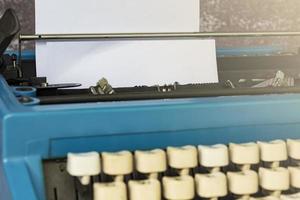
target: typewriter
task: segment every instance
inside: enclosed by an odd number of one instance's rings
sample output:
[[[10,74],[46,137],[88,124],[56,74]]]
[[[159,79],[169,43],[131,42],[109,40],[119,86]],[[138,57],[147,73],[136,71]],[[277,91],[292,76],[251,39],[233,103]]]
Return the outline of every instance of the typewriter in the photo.
[[[48,84],[46,77],[37,77],[33,58],[5,53],[5,49],[20,30],[19,22],[13,10],[7,10],[0,21],[0,52],[1,56],[0,81],[0,199],[7,200],[169,200],[220,199],[300,199],[300,94],[299,73],[300,56],[296,53],[283,53],[275,49],[253,49],[249,54],[239,50],[228,55],[218,57],[218,64],[220,83],[200,85],[195,84],[185,85],[176,84],[163,86],[123,88],[113,88],[104,77],[96,85],[85,89],[77,89],[78,84]],[[18,40],[48,38],[59,39],[59,36],[28,36],[20,35]],[[262,33],[266,35],[299,35],[299,33]],[[203,36],[225,36],[230,34],[207,33]],[[258,33],[239,33],[240,36],[261,35]],[[146,34],[142,37],[158,37]],[[125,34],[117,37],[129,37]],[[102,35],[93,35],[101,39]],[[202,35],[195,33],[193,37]]]

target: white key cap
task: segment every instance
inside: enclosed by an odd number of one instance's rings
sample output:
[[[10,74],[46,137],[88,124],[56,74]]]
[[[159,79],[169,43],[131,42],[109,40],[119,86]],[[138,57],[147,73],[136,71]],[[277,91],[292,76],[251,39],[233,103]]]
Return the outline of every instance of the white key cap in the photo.
[[[187,169],[196,167],[198,163],[197,155],[197,151],[196,147],[192,146],[186,146],[182,147],[178,147],[180,148],[173,147],[169,147],[167,148],[168,162],[170,167],[177,169]]]
[[[114,176],[121,175],[127,175],[132,173],[133,169],[133,157],[131,153],[132,152],[126,151],[120,151],[122,152],[110,153],[105,152],[101,154],[102,158],[103,167],[103,171],[105,174]]]
[[[227,195],[227,182],[225,174],[224,174],[220,172],[214,172],[216,173],[206,174],[196,174],[195,176],[196,184],[196,188],[198,196],[204,198],[212,198],[223,197]]]
[[[194,180],[191,176],[180,176],[176,177],[164,177],[163,180],[163,189],[164,197],[168,200],[189,200],[193,199],[195,195],[195,191]]]
[[[90,176],[94,176],[100,174],[101,169],[100,156],[97,152],[92,152],[88,153],[68,153],[67,160],[67,170],[69,174],[73,176],[78,177],[83,185],[88,185],[90,182]]]
[[[267,190],[274,191],[284,191],[289,189],[289,184],[290,182],[289,177],[289,173],[288,169],[279,167],[281,168],[272,169],[262,168],[259,169],[259,174],[260,184],[262,188]]]
[[[263,200],[281,200],[281,198],[273,196],[266,196],[268,197],[264,197]]]
[[[150,180],[134,181],[129,181],[129,188],[130,200],[161,200],[161,188],[160,183],[158,180],[152,179],[148,179]]]
[[[228,149],[227,146],[220,144],[219,145],[209,146],[204,146],[200,145],[198,146],[199,152],[199,159],[200,165],[204,166],[205,167],[223,167],[228,165],[229,161]]]
[[[127,200],[127,192],[125,183],[121,182],[115,182],[111,183],[95,183],[94,186],[94,200]]]
[[[257,193],[259,188],[258,178],[258,174],[254,171],[248,170],[249,171],[237,172],[228,172],[227,175],[228,179],[228,183],[229,191],[234,194],[237,195],[249,195]]]
[[[274,140],[276,141],[266,142],[258,142],[258,144],[260,148],[261,160],[267,162],[274,162],[287,160],[288,156],[287,155],[287,147],[285,142],[281,140]]]
[[[285,195],[281,195],[281,196],[280,200],[300,200],[300,193],[295,193],[297,194]]]
[[[264,196],[266,197],[254,198],[250,198],[250,200],[282,200],[278,197],[272,196]]]
[[[300,140],[289,140],[291,139],[287,140],[288,152],[289,156],[294,159],[299,160],[300,160]]]
[[[290,180],[291,186],[295,188],[300,189],[300,167],[289,167],[290,176]]]
[[[259,163],[260,160],[259,149],[258,145],[254,143],[239,144],[235,144],[231,143],[229,146],[230,154],[231,161],[236,164],[243,165],[251,164],[255,164]]]
[[[167,167],[166,158],[166,154],[163,150],[157,149],[156,150],[148,151],[136,151],[135,154],[136,168],[138,172],[147,174],[151,173],[155,173],[162,172],[166,171]]]

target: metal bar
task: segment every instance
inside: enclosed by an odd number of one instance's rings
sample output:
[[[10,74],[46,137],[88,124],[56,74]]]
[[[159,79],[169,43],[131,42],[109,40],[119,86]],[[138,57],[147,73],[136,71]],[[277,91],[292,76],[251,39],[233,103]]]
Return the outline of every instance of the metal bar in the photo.
[[[153,39],[176,38],[193,38],[226,37],[257,37],[276,36],[274,37],[283,36],[300,36],[300,32],[222,32],[217,33],[203,32],[196,32],[192,33],[116,33],[94,34],[48,34],[26,35],[20,35],[19,38],[22,41],[27,40],[84,40],[88,39],[107,40],[130,39]]]
[[[19,40],[18,43],[18,58],[17,56],[18,61],[18,65],[21,70],[18,70],[21,71],[22,69],[22,40]],[[23,77],[22,76],[22,71],[21,73],[19,72],[19,78]]]
[[[300,93],[300,87],[285,87],[277,88],[247,88],[225,89],[220,89],[216,88],[212,89],[203,89],[199,88],[199,89],[188,90],[176,91],[168,93],[151,92],[131,93],[125,94],[119,93],[112,95],[100,95],[96,96],[92,95],[65,95],[47,96],[43,96],[39,97],[41,105],[55,104],[78,103],[96,102],[115,101],[145,100],[154,99],[166,99],[183,98],[206,97],[230,96],[251,95],[281,94]]]

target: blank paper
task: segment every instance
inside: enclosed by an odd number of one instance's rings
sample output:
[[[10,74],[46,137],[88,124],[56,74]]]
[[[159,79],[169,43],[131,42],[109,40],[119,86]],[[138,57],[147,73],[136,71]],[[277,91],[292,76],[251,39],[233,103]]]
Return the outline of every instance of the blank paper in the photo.
[[[94,33],[137,32],[198,32],[200,27],[200,0],[35,0],[36,16],[36,33],[42,34],[51,33]]]
[[[218,82],[215,48],[215,42],[211,40],[189,39],[180,39],[178,40],[139,40],[135,41],[129,40],[104,41],[38,42],[36,46],[36,52],[37,72],[39,76],[46,76],[49,83],[58,83],[75,82],[82,83],[84,87],[95,85],[97,81],[103,77],[107,78],[113,87],[125,87],[141,85],[150,86],[160,84],[170,84],[176,81],[181,84]],[[36,0],[36,33],[40,34],[93,33],[127,33],[150,32],[199,32],[200,10],[200,0],[50,0]]]
[[[67,42],[63,44],[54,42],[41,44],[37,47],[37,63],[39,76],[47,76],[49,83],[55,83],[76,82],[81,83],[86,87],[97,84],[95,83],[103,77],[107,78],[113,87],[123,87],[147,85],[147,86],[171,84],[177,81],[181,84],[196,83],[207,83],[218,82],[218,78],[214,40],[184,39],[186,40],[144,40],[132,41],[88,42],[84,43],[76,42]]]

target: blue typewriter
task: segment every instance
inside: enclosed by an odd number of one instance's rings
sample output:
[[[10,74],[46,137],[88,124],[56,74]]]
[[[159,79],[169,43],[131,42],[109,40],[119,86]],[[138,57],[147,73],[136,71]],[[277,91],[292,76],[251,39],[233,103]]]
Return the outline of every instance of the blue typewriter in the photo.
[[[177,83],[171,85],[151,87],[113,88],[105,78],[101,79],[96,86],[84,89],[77,89],[78,84],[65,84],[49,85],[46,77],[37,77],[34,58],[5,53],[6,48],[18,33],[20,28],[18,20],[13,10],[7,10],[0,21],[0,53],[1,57],[0,76],[0,200],[157,200],[234,199],[300,199],[300,55],[291,53],[286,54],[277,49],[269,48],[231,51],[221,50],[221,54],[231,54],[218,57],[220,83],[203,85],[181,85]],[[18,39],[43,39],[43,36],[22,36]],[[278,35],[291,34],[295,33],[278,33]],[[60,36],[50,36],[58,40]],[[260,35],[248,33],[243,35]],[[150,34],[142,37],[153,37]],[[195,33],[193,37],[202,35]],[[119,37],[129,37],[124,34]]]

